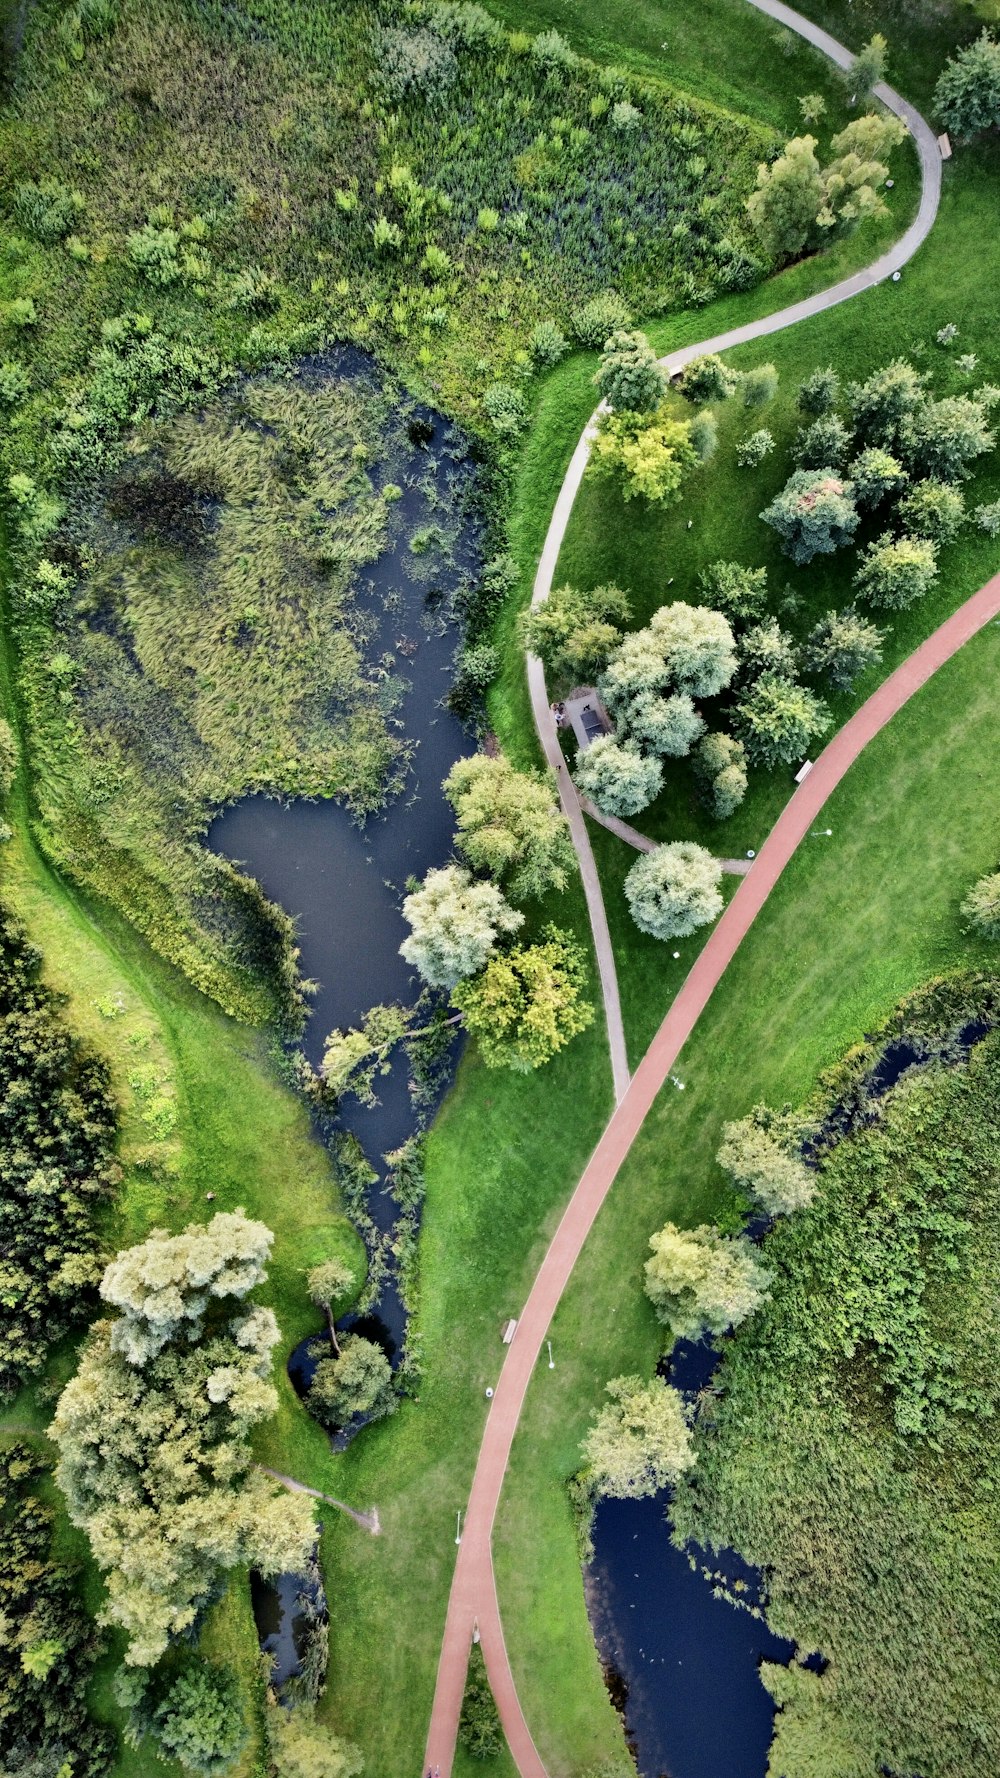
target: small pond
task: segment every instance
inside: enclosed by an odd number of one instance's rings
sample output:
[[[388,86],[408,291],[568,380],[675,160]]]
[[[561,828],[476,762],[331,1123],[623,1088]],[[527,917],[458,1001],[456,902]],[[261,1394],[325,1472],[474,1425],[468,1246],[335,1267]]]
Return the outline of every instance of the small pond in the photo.
[[[250,1576],[251,1603],[262,1652],[272,1659],[271,1682],[277,1692],[300,1672],[306,1647],[310,1614],[325,1614],[325,1601],[317,1570],[311,1574],[284,1573],[268,1580],[254,1570]]]

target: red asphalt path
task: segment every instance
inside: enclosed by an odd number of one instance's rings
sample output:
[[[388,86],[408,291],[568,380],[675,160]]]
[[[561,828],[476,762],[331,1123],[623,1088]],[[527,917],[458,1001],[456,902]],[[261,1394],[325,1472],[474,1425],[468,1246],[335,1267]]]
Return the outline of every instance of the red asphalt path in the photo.
[[[686,979],[605,1130],[567,1206],[536,1277],[507,1354],[485,1426],[452,1582],[424,1766],[449,1778],[474,1627],[478,1623],[489,1678],[510,1749],[521,1778],[548,1778],[521,1709],[505,1646],[492,1563],[491,1534],[510,1452],[527,1388],[551,1320],[595,1218],[647,1114],[725,970],[801,840],[807,835],[834,789],[869,742],[893,716],[962,645],[1000,612],[1000,573],[941,625],[877,690],[834,737],[790,799]]]

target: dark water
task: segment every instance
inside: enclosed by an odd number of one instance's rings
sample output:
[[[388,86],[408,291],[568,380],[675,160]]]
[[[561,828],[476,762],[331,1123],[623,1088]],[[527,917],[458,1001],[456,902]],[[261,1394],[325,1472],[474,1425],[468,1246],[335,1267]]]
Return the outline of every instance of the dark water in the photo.
[[[308,1620],[302,1604],[304,1596],[317,1606],[323,1598],[318,1580],[309,1575],[286,1573],[269,1580],[252,1570],[250,1577],[251,1601],[262,1652],[273,1657],[271,1682],[277,1690],[300,1671],[305,1643],[305,1630]]]

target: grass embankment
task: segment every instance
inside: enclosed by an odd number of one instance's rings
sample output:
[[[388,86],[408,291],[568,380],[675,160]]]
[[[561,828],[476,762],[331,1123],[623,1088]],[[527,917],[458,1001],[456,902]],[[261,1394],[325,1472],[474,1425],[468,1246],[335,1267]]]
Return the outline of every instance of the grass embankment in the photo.
[[[677,1065],[686,1092],[665,1086],[595,1226],[552,1326],[557,1371],[543,1370],[529,1391],[498,1523],[495,1554],[505,1629],[523,1706],[550,1770],[560,1775],[587,1763],[607,1744],[609,1711],[584,1606],[565,1479],[577,1467],[580,1436],[609,1376],[653,1369],[662,1337],[639,1287],[649,1234],[670,1217],[688,1226],[724,1213],[729,1197],[714,1159],[722,1123],[762,1099],[778,1104],[803,1100],[820,1070],[882,1019],[906,990],[942,970],[987,961],[989,951],[962,933],[957,906],[970,880],[995,864],[1000,843],[1000,820],[989,792],[1000,630],[992,625],[966,646],[869,747],[827,806],[833,837],[803,844],[729,968]]]

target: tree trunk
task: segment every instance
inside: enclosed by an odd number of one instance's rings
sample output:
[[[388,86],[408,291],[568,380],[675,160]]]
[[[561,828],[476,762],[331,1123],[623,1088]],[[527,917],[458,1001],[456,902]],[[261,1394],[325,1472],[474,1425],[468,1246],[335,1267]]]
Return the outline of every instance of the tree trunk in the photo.
[[[334,1353],[338,1358],[341,1354],[341,1349],[339,1345],[335,1329],[332,1311],[330,1304],[325,1304],[325,1310],[328,1326],[330,1342]]]

